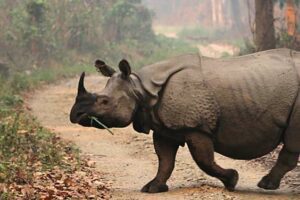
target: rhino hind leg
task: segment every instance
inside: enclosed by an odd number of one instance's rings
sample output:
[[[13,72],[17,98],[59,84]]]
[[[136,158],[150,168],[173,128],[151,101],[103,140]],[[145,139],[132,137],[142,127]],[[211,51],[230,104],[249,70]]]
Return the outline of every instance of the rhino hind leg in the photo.
[[[267,175],[263,177],[259,183],[258,182],[258,187],[268,190],[274,190],[278,188],[279,188],[281,179],[282,179],[285,174],[293,169],[297,166],[298,159],[299,157],[299,153],[291,152],[284,146],[283,147],[279,154],[277,161],[275,165]]]
[[[214,148],[212,140],[209,136],[200,133],[194,132],[195,133],[190,133],[186,134],[186,141],[191,154],[194,160],[200,168],[201,169],[206,173],[211,176],[218,178],[224,185],[229,191],[234,191],[236,185],[238,181],[238,173],[236,170],[232,169],[224,169],[217,164],[214,160]]]
[[[155,151],[158,157],[159,163],[158,171],[156,177],[144,186],[141,191],[143,192],[152,193],[164,192],[168,191],[168,187],[166,183],[170,176],[174,168],[175,163],[175,159],[179,145],[178,145],[154,132],[153,135],[153,139]]]
[[[285,131],[283,141],[288,151],[293,152],[300,152],[300,132],[299,134],[300,126],[299,120],[300,118],[300,93],[299,93],[296,100],[289,120],[287,129]]]

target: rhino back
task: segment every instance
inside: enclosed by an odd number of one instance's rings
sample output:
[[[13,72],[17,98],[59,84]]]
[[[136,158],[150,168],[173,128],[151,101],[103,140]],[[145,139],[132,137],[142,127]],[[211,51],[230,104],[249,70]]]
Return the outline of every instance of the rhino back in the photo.
[[[202,59],[202,67],[205,80],[214,93],[219,104],[221,113],[219,126],[216,135],[217,140],[216,144],[217,150],[228,156],[242,159],[255,157],[263,155],[277,146],[280,141],[282,133],[288,125],[288,118],[298,92],[298,79],[289,50],[279,49],[235,58],[215,60],[206,58]]]

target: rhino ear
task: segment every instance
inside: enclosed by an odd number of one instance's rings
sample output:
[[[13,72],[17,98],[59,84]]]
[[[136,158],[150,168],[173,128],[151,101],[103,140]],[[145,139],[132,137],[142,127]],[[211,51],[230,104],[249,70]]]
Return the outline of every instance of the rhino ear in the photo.
[[[107,65],[106,64],[104,61],[100,60],[96,60],[95,62],[95,66],[98,72],[100,72],[103,76],[110,77],[115,73],[115,70],[111,67]]]
[[[127,60],[123,59],[124,60],[121,60],[119,64],[119,68],[122,73],[123,78],[125,78],[129,77],[129,76],[131,73],[131,68],[129,62]]]

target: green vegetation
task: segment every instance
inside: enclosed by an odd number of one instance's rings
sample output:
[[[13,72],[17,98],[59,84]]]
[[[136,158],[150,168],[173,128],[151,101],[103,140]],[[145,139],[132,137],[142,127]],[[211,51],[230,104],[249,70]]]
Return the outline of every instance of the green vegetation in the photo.
[[[94,122],[95,123],[101,126],[107,130],[111,135],[115,135],[114,134],[106,125],[101,122],[95,117],[89,117],[91,120],[91,126]]]
[[[241,39],[243,38],[239,39],[231,40],[229,43],[239,48],[240,50],[239,55],[245,55],[250,54],[256,52],[256,49],[254,44],[251,40],[247,38],[245,38]]]
[[[22,71],[28,69],[32,70],[36,68],[47,67],[55,65],[71,65],[75,63],[91,64],[95,58],[99,57],[108,63],[117,64],[120,59],[125,58],[133,62],[133,65],[139,67],[145,63],[143,59],[147,58],[147,63],[156,62],[156,58],[165,58],[179,53],[195,51],[186,44],[179,45],[177,41],[160,37],[156,37],[152,29],[152,13],[142,5],[140,0],[88,1],[79,1],[57,0],[52,1],[38,0],[28,0],[22,1],[14,0],[10,1],[6,0],[0,0],[0,15],[1,19],[0,24],[1,29],[0,36],[0,65],[2,61],[9,64],[10,69]]]
[[[0,184],[6,184],[0,187],[0,199],[11,199],[15,196],[15,192],[9,192],[8,187],[12,184],[22,185],[33,184],[35,178],[35,174],[39,172],[44,173],[45,170],[51,170],[58,166],[62,170],[71,171],[75,165],[80,165],[80,161],[78,152],[73,145],[63,142],[54,134],[43,128],[29,115],[25,111],[23,107],[23,102],[21,93],[37,87],[39,84],[51,82],[57,79],[76,74],[83,70],[88,71],[87,67],[79,66],[69,67],[53,69],[41,68],[34,71],[29,75],[17,71],[13,76],[7,78],[0,76],[0,164]],[[66,160],[66,158],[71,158],[75,161]]]
[[[280,31],[279,30],[276,36],[276,47],[279,48],[288,48],[298,50],[300,49],[300,44],[294,36],[291,36],[284,30]]]
[[[140,60],[138,60],[134,62],[134,60],[131,61],[137,65],[133,65],[139,67],[143,66],[147,64],[151,64],[153,63],[167,58],[185,53],[194,53],[199,51],[196,47],[192,47],[189,43],[182,40],[175,39],[171,38],[168,38],[162,35],[158,35],[157,37],[156,35],[156,43],[152,44],[149,44],[149,48],[147,48],[147,56]],[[156,46],[154,50],[153,48],[154,44]]]
[[[0,146],[1,150],[0,155],[1,160],[0,167],[0,182],[5,183],[30,184],[33,180],[32,178],[37,169],[45,170],[46,169],[51,169],[55,166],[59,166],[66,169],[72,167],[62,158],[74,148],[71,146],[67,146],[56,136],[38,125],[34,120],[23,113],[19,112],[13,116],[11,115],[8,116],[2,113],[1,112],[1,117],[6,116],[5,122],[0,125],[1,136],[0,137]]]
[[[35,88],[42,83],[50,83],[60,78],[70,77],[83,71],[92,72],[94,69],[89,66],[82,65],[79,65],[70,67],[71,66],[48,68],[39,68],[35,70],[31,71],[21,72],[13,72],[12,76],[6,77],[0,76],[0,103],[1,107],[0,110],[8,106],[13,107],[18,104],[8,104],[2,99],[8,96],[12,96],[17,95],[21,92]]]

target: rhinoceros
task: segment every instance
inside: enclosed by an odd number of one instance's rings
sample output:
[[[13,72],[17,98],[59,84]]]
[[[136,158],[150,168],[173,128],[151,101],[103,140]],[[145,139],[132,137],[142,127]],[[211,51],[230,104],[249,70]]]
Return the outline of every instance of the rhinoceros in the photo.
[[[151,193],[164,192],[168,190],[167,182],[174,168],[176,154],[179,147],[187,144],[192,157],[202,171],[211,176],[218,178],[229,191],[233,191],[238,181],[238,172],[233,169],[224,169],[214,161],[214,151],[230,158],[248,160],[260,157],[274,150],[279,144],[283,144],[277,162],[267,175],[260,180],[258,187],[270,190],[277,189],[284,175],[297,166],[300,149],[300,98],[299,93],[300,53],[287,49],[276,49],[233,58],[212,59],[195,54],[182,55],[141,68],[135,72],[131,71],[130,64],[125,59],[119,62],[119,73],[99,59],[95,64],[99,71],[110,77],[103,91],[97,94],[88,92],[84,86],[84,72],[79,79],[78,92],[75,103],[71,110],[70,117],[71,122],[102,129],[101,125],[92,122],[92,116],[108,127],[126,127],[132,123],[134,129],[138,132],[148,134],[152,129],[154,146],[159,162],[158,172],[154,179],[145,185],[141,191]]]

